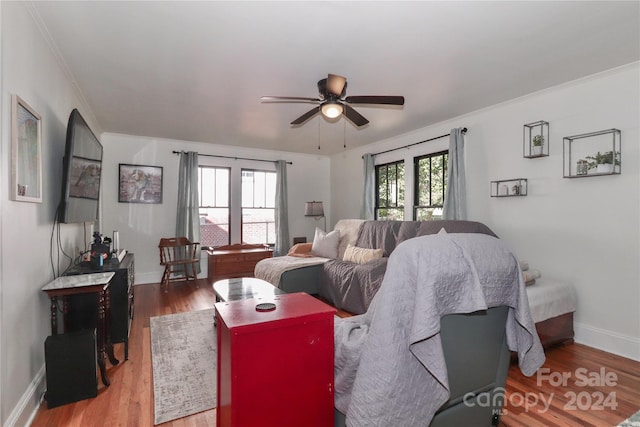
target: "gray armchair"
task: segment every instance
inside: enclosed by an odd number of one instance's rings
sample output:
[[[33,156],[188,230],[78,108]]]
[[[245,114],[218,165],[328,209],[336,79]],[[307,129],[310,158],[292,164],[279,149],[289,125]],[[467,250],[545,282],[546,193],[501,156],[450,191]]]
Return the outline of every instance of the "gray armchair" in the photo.
[[[504,387],[510,360],[509,349],[518,353],[520,371],[530,377],[544,363],[544,354],[530,313],[524,282],[517,260],[506,243],[492,236],[472,233],[457,233],[417,237],[400,243],[389,259],[383,283],[366,313],[353,318],[337,320],[334,327],[335,343],[335,407],[346,413],[350,425],[366,427],[394,425],[405,427],[424,426],[497,425],[504,398]],[[336,425],[340,427],[345,422],[338,417]]]
[[[450,391],[450,398],[438,409],[429,427],[485,426],[498,426],[499,414],[504,401],[504,388],[510,361],[510,355],[507,345],[505,329],[508,311],[508,306],[500,306],[486,310],[479,311],[469,314],[453,314],[445,316],[441,319],[441,338],[444,356],[447,368]],[[336,409],[335,414],[335,427],[345,427],[345,415]],[[490,402],[494,404],[488,407],[485,402]]]

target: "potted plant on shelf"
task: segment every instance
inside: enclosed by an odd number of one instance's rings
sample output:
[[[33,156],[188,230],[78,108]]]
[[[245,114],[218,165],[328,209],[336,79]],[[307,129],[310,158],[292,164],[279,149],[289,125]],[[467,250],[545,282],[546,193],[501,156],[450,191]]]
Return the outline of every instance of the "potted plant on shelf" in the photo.
[[[595,156],[588,156],[585,158],[591,161],[588,164],[589,170],[596,169],[596,173],[601,174],[609,174],[614,172],[620,165],[620,152],[616,152],[614,157],[614,151],[608,151],[603,153],[597,152]],[[615,168],[613,167],[615,162]]]
[[[542,154],[544,142],[544,137],[541,135],[535,135],[533,138],[533,145],[532,154],[535,156],[541,156]]]

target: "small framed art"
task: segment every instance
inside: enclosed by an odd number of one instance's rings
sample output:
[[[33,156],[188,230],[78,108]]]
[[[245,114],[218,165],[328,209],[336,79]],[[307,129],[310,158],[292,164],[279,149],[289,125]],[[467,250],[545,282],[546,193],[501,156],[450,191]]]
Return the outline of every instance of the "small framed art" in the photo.
[[[155,166],[136,165],[128,164],[119,164],[119,194],[118,201],[125,203],[135,203],[158,204],[162,203],[163,181],[163,168]]]
[[[16,95],[12,95],[12,185],[11,194],[12,200],[28,202],[42,203],[42,170],[41,117],[26,102]]]

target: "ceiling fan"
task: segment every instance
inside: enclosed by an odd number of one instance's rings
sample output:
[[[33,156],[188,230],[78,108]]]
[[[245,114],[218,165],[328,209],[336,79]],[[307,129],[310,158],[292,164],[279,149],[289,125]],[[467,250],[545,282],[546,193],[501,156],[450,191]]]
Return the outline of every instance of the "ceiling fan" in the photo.
[[[404,105],[404,96],[346,96],[347,81],[345,77],[329,73],[328,78],[320,79],[317,84],[319,93],[319,98],[272,96],[265,96],[261,97],[261,102],[301,102],[316,103],[320,104],[291,122],[291,125],[301,125],[320,111],[327,118],[332,119],[336,118],[343,114],[358,127],[366,125],[369,121],[348,104],[374,104],[397,105]]]

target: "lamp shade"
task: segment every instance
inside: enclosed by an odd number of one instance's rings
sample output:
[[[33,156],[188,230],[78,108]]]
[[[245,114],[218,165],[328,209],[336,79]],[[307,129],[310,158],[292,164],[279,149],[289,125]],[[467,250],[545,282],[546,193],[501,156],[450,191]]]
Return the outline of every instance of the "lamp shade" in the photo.
[[[305,205],[305,216],[321,217],[325,217],[324,216],[323,202],[319,201],[313,201],[311,202],[306,202]]]

